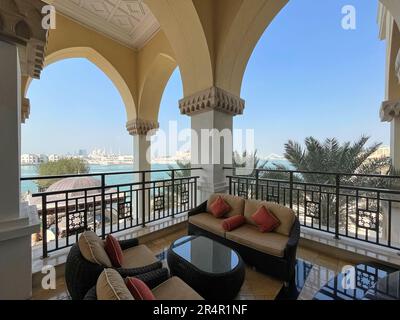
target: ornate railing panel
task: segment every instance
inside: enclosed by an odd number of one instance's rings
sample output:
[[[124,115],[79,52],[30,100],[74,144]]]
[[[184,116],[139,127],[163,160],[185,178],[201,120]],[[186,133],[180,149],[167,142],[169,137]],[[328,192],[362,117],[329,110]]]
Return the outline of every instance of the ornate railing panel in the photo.
[[[68,247],[77,242],[80,234],[86,230],[92,230],[104,239],[106,235],[137,227],[146,226],[146,224],[185,213],[197,206],[197,184],[199,176],[185,176],[183,172],[189,173],[197,169],[177,170],[165,170],[133,172],[126,172],[78,175],[25,178],[20,180],[49,180],[79,177],[100,177],[101,184],[97,187],[37,193],[32,195],[32,199],[40,199],[37,205],[42,224],[40,236],[43,250],[43,257],[47,257],[49,253]],[[128,175],[136,176],[135,182],[122,184],[106,184],[107,178],[111,176]],[[151,173],[168,173],[170,178],[157,180],[150,179]]]
[[[227,176],[229,187],[229,193],[249,199],[255,199],[274,202],[290,207],[296,212],[302,226],[334,234],[335,238],[346,237],[400,250],[400,177],[396,176],[337,173],[272,170],[253,170],[250,175],[237,175],[232,167],[225,170],[232,170],[233,174]]]

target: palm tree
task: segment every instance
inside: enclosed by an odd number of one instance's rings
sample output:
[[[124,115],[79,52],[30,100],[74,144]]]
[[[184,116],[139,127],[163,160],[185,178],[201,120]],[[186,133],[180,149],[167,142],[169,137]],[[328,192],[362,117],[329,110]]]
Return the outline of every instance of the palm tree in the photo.
[[[268,160],[262,160],[262,159],[258,157],[258,151],[256,150],[251,154],[246,151],[240,154],[239,152],[235,151],[233,157],[233,167],[236,168],[245,168],[251,170],[251,172],[247,175],[255,177],[255,169],[266,169],[268,164]]]
[[[183,178],[190,177],[191,175],[191,171],[187,169],[191,169],[191,165],[190,161],[185,161],[179,160],[177,161],[176,162],[176,166],[168,165],[169,170],[171,170],[171,172],[167,172],[168,176],[172,179],[172,170],[175,170],[175,178]]]
[[[369,174],[381,174],[390,164],[389,158],[370,158],[380,147],[382,143],[374,143],[371,147],[366,147],[369,137],[362,136],[359,140],[352,144],[348,142],[340,144],[336,138],[326,139],[323,143],[312,137],[305,138],[305,149],[298,143],[291,140],[285,145],[285,157],[296,170],[301,171],[344,173]],[[311,175],[303,178],[308,182],[334,183],[336,178],[332,175]]]
[[[340,144],[336,138],[326,139],[323,143],[312,137],[305,138],[305,149],[298,143],[291,140],[285,144],[285,157],[290,163],[293,168],[298,171],[313,172],[318,172],[322,174],[310,174],[304,173],[295,175],[295,181],[325,185],[335,185],[336,181],[336,175],[327,173],[380,174],[390,167],[390,159],[385,157],[379,158],[371,158],[371,155],[375,153],[381,145],[380,143],[375,143],[368,148],[366,145],[370,137],[363,136],[357,141],[353,143],[347,142]],[[329,214],[329,221],[333,223],[334,216],[330,217],[336,210],[336,200],[329,192],[321,194],[321,208],[320,217],[322,224],[327,224]],[[340,184],[345,185],[370,186],[372,182],[376,185],[384,182],[382,180],[365,177],[341,176]],[[287,173],[274,173],[273,178],[287,179]],[[274,164],[278,169],[285,170],[289,170],[285,165]],[[346,209],[344,204],[340,203],[340,214],[344,213]],[[272,175],[266,174],[265,178],[272,178]]]

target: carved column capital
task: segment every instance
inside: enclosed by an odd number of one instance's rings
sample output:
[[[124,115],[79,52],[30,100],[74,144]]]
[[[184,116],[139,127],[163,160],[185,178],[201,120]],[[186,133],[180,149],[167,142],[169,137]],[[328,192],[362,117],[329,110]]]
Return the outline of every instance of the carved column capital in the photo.
[[[179,101],[179,107],[182,114],[190,116],[198,114],[212,110],[215,110],[229,114],[234,116],[243,114],[245,106],[245,101],[239,97],[229,92],[214,86],[210,88],[194,94]]]
[[[29,118],[30,112],[30,100],[26,98],[23,97],[22,99],[21,116],[21,122],[24,123]]]
[[[147,135],[150,131],[154,130],[154,134],[157,129],[159,129],[159,123],[154,121],[139,119],[133,119],[135,120],[128,121],[126,127],[130,135]]]
[[[0,2],[0,41],[5,41],[17,45],[19,49],[21,68],[22,75],[26,75],[35,78],[39,78],[43,65],[45,54],[44,54],[47,41],[47,30],[43,29],[42,24],[43,17],[41,10],[46,3],[39,0],[5,0]]]
[[[400,100],[392,100],[388,101],[384,101],[382,104],[380,111],[380,117],[382,122],[390,122],[395,118],[400,116]]]

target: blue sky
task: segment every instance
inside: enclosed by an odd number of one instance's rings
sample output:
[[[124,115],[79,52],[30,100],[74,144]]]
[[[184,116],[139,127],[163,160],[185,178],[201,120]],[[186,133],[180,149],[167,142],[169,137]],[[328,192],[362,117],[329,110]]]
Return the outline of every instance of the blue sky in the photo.
[[[371,137],[371,142],[382,142],[389,145],[389,125],[379,122],[379,107],[384,98],[385,70],[385,43],[378,40],[377,11],[377,0],[290,0],[288,5],[275,19],[260,40],[249,62],[243,81],[242,96],[246,101],[245,115],[234,119],[234,128],[254,128],[256,137],[256,145],[261,155],[282,154],[284,144],[289,138],[300,142],[310,135],[318,138],[337,137],[341,141],[355,140],[364,134]],[[27,153],[66,153],[81,149],[105,148],[112,152],[132,153],[132,139],[125,130],[126,114],[122,100],[110,80],[95,66],[83,59],[72,59],[59,62],[48,67],[42,72],[42,79],[31,84],[28,95],[31,100],[31,117],[22,128],[22,152]],[[183,95],[179,70],[176,70],[169,81],[162,100],[159,120],[162,128],[167,128],[169,120],[178,120],[179,128],[190,128],[190,118],[180,115],[177,102]],[[341,28],[342,10],[343,5],[355,5],[357,16],[357,29],[348,31]]]

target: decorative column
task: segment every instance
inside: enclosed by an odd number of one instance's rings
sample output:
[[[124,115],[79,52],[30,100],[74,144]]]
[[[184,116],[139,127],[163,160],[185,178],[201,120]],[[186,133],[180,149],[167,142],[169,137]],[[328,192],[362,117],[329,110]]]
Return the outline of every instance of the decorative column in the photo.
[[[232,167],[233,153],[233,118],[234,116],[243,114],[245,104],[244,100],[224,90],[217,87],[212,87],[183,99],[179,103],[181,113],[191,117],[192,138],[191,159],[192,167],[202,167],[203,169],[200,173],[201,178],[199,182],[199,201],[206,201],[212,193],[225,193],[229,190],[223,167]]]
[[[391,144],[390,146],[392,163],[394,167],[398,170],[400,170],[400,100],[395,100],[387,101],[383,102],[381,108],[380,113],[380,117],[382,122],[389,122],[391,126],[390,137]]]
[[[30,112],[30,100],[24,97],[22,97],[21,114],[21,123],[25,123],[25,121],[29,118]]]
[[[41,8],[45,3],[38,1],[12,0],[14,1],[0,1],[0,143],[2,150],[0,160],[0,273],[0,299],[27,299],[31,297],[32,287],[31,234],[39,231],[39,223],[36,209],[20,203],[20,127],[22,114],[26,111],[21,110],[22,106],[21,87],[21,75],[26,75],[38,78],[43,65],[44,50],[47,37],[46,31],[41,28]]]
[[[159,126],[157,122],[139,119],[135,119],[127,122],[127,131],[133,136],[134,150],[134,171],[147,171],[151,170],[151,145],[150,136],[155,133]],[[145,226],[145,222],[150,211],[149,205],[149,193],[144,190],[147,186],[144,184],[136,187],[142,191],[137,194],[138,198],[133,200],[138,203],[138,212],[142,225]],[[134,174],[134,182],[139,183],[152,180],[150,172],[145,174]]]
[[[151,170],[151,143],[148,137],[156,132],[159,127],[158,123],[153,121],[138,119],[128,121],[127,125],[127,129],[129,133],[133,136],[134,150],[134,170],[137,171]]]
[[[387,60],[387,68],[388,78],[386,86],[387,86],[387,91],[386,95],[389,100],[383,102],[380,111],[380,117],[382,122],[390,122],[390,150],[392,165],[396,171],[400,171],[400,88],[398,84],[400,83],[400,50],[398,52],[394,63],[389,53],[388,55]],[[390,233],[392,246],[400,246],[400,202],[400,198],[396,195],[392,195],[394,202],[391,203],[391,209],[384,201],[382,208],[384,212],[383,221],[384,226],[382,236],[382,240],[387,240]],[[391,47],[397,51],[400,45],[399,42],[398,33],[397,36],[393,35],[386,38],[390,39],[390,46],[387,51],[392,51]],[[389,209],[391,212],[391,224],[389,227]]]

